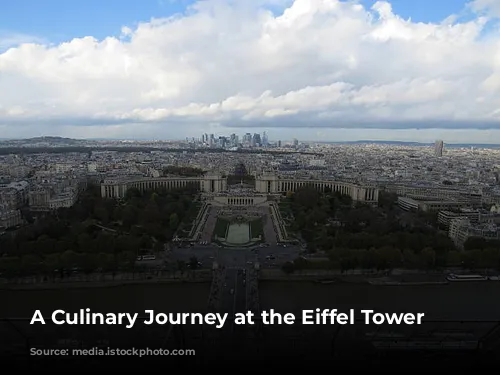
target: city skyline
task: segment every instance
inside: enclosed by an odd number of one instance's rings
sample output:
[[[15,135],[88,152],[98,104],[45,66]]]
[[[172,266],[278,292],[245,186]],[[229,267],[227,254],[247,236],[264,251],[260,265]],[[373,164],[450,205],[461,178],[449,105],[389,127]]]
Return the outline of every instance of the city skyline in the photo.
[[[215,0],[199,2],[146,2],[145,6],[74,2],[66,6],[56,0],[43,5],[27,0],[20,2],[9,2],[0,19],[5,28],[0,33],[0,103],[0,134],[5,138],[24,138],[54,134],[74,138],[125,138],[178,139],[197,136],[202,132],[232,134],[247,129],[260,133],[267,128],[272,139],[294,138],[311,140],[350,141],[362,139],[428,142],[443,138],[452,143],[484,143],[500,137],[496,97],[500,89],[499,68],[495,52],[499,39],[499,13],[492,1],[441,1],[438,6],[427,1],[417,5],[402,1],[283,1],[269,0],[228,3]],[[53,22],[50,14],[65,14],[61,22]],[[21,11],[28,6],[35,18]],[[305,38],[316,42],[301,43]]]
[[[8,145],[12,142],[24,141],[28,142],[45,140],[50,143],[55,139],[86,142],[100,141],[99,142],[145,142],[168,142],[177,143],[194,142],[202,144],[209,145],[208,137],[213,136],[216,141],[218,141],[223,138],[228,144],[233,142],[233,146],[244,145],[248,146],[253,144],[250,140],[246,142],[242,139],[249,134],[253,137],[256,134],[263,136],[265,135],[267,141],[253,145],[253,147],[258,147],[266,145],[273,147],[292,145],[296,142],[300,144],[342,144],[346,145],[353,144],[380,144],[408,146],[420,146],[425,147],[432,146],[436,146],[437,142],[442,142],[444,147],[467,147],[474,146],[486,148],[490,147],[495,148],[500,147],[500,143],[490,142],[479,143],[475,142],[448,142],[443,140],[427,141],[411,141],[382,139],[378,140],[374,139],[359,139],[348,141],[324,140],[316,140],[292,138],[275,139],[268,136],[264,130],[263,133],[251,133],[247,132],[227,134],[212,134],[204,133],[199,137],[182,137],[173,139],[163,138],[91,138],[81,138],[61,137],[57,135],[46,135],[37,137],[17,138],[0,138],[0,148],[3,143]],[[213,142],[213,146],[217,146],[218,142]],[[233,135],[237,138],[232,139]]]

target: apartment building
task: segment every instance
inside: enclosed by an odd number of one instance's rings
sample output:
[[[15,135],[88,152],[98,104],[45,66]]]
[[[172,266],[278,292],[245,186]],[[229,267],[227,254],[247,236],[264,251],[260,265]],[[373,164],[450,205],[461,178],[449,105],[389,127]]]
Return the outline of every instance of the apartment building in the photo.
[[[452,220],[461,218],[465,218],[469,219],[471,223],[479,223],[481,215],[481,212],[478,210],[465,209],[463,208],[458,211],[451,211],[445,210],[439,211],[438,216],[438,223],[444,227],[449,228]]]
[[[23,223],[23,221],[20,210],[5,210],[5,211],[0,208],[0,228],[6,229],[9,228],[14,227]]]
[[[6,207],[13,210],[18,209],[28,203],[28,199],[29,185],[27,181],[23,181],[16,182],[10,183],[6,185],[0,186],[0,205]]]
[[[486,224],[473,224],[469,219],[465,218],[458,218],[451,221],[449,229],[449,236],[457,247],[458,249],[463,249],[464,245],[468,238],[473,237],[479,237],[492,240],[496,240],[500,239],[500,227],[495,224],[488,223]]]
[[[470,205],[466,202],[452,201],[426,200],[418,200],[413,198],[405,197],[398,197],[398,206],[402,209],[406,211],[415,211],[419,210],[421,211],[428,212],[444,210],[456,210],[464,208]]]
[[[473,206],[471,207],[481,206],[482,202],[482,194],[476,191],[463,189],[439,187],[438,186],[400,185],[389,185],[384,187],[386,191],[395,193],[399,196],[406,197],[421,201],[461,202],[465,204],[458,207]],[[430,204],[430,206],[437,206],[437,204]]]

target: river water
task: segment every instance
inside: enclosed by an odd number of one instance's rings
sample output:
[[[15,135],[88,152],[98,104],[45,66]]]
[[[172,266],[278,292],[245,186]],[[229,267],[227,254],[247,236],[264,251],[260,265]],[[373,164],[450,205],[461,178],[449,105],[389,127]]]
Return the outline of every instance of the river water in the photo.
[[[420,312],[425,313],[427,319],[488,320],[500,320],[500,282],[452,283],[445,285],[417,286],[374,286],[366,284],[338,284],[328,285],[294,282],[261,282],[260,287],[260,301],[263,309],[273,308],[285,312],[293,312],[305,309],[324,308],[344,310],[353,309],[371,309],[383,312]]]
[[[363,334],[381,329],[387,332],[398,332],[406,334],[426,334],[450,330],[468,332],[477,338],[485,337],[494,325],[486,322],[470,323],[435,323],[427,320],[500,320],[500,283],[493,282],[454,284],[442,286],[374,286],[366,284],[343,284],[323,285],[304,282],[261,282],[260,287],[261,310],[275,309],[280,312],[290,312],[300,316],[303,309],[337,309],[341,311],[369,309],[379,312],[393,312],[426,313],[423,326],[368,326],[360,324],[342,327],[339,340],[347,340],[363,330]],[[71,311],[88,308],[95,312],[137,312],[143,315],[145,310],[154,310],[158,312],[205,312],[211,285],[207,284],[150,284],[113,287],[64,290],[38,290],[16,291],[0,290],[0,318],[31,318],[37,308],[47,317],[56,309]],[[0,321],[0,334],[7,338],[5,342],[12,346],[25,347],[27,336],[33,345],[44,345],[49,342],[57,342],[62,339],[75,338],[83,340],[87,336],[106,338],[115,337],[110,342],[144,342],[154,346],[162,344],[168,327],[138,324],[129,330],[122,327],[68,326],[29,325],[29,321],[14,322],[10,321]],[[300,351],[311,350],[329,350],[338,325],[322,325],[306,326],[295,324],[291,326],[263,326],[264,337],[270,337],[267,350],[276,350],[279,340],[286,340],[278,345],[293,343],[287,338],[298,334],[301,338],[293,342],[294,347],[302,344]],[[192,341],[201,335],[198,327],[187,327]]]
[[[0,290],[0,301],[9,301],[5,303],[0,303],[0,318],[31,318],[35,310],[40,309],[45,316],[57,309],[64,309],[71,311],[88,308],[95,312],[136,312],[144,315],[144,310],[152,309],[161,312],[202,312],[206,309],[210,288],[210,283],[192,283],[188,284],[157,284],[127,285],[111,287],[79,289],[29,290]]]
[[[273,309],[283,312],[295,312],[305,309],[324,308],[344,310],[351,309],[371,309],[383,312],[424,312],[427,318],[440,319],[457,319],[500,320],[500,282],[468,283],[459,283],[440,286],[374,286],[366,284],[342,284],[324,285],[305,282],[261,282],[259,286],[261,309]],[[48,313],[56,309],[77,310],[83,308],[104,312],[142,312],[147,309],[169,312],[200,312],[206,309],[210,284],[159,284],[129,285],[105,288],[99,288],[56,290],[0,290],[0,317],[31,317],[34,311],[38,309]]]

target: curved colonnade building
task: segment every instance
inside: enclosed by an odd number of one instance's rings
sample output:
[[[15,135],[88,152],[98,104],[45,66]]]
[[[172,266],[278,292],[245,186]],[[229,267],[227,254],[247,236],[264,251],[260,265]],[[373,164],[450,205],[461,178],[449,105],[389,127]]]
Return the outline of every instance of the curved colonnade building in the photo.
[[[105,179],[101,184],[101,195],[105,198],[114,198],[119,199],[124,198],[128,189],[132,188],[136,188],[142,191],[160,189],[175,189],[189,187],[193,187],[203,193],[212,194],[223,194],[228,191],[227,178],[220,174],[207,174],[197,177],[167,177],[153,178],[149,177],[139,178],[115,178]],[[320,191],[325,191],[326,189],[348,195],[354,200],[352,201],[374,204],[378,202],[378,197],[379,189],[373,185],[363,185],[354,183],[315,179],[299,179],[273,174],[263,174],[256,176],[255,182],[255,192],[261,194],[282,194],[288,192],[293,192],[306,186],[311,186]]]

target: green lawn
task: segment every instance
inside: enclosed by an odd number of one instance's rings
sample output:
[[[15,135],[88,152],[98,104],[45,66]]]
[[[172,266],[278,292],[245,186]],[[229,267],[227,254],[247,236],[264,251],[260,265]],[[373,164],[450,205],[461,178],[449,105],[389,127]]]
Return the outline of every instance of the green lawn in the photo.
[[[213,234],[213,236],[216,236],[220,238],[225,238],[227,230],[228,224],[229,226],[229,221],[219,218],[217,220]]]
[[[197,216],[202,206],[202,203],[198,202],[197,202],[193,204],[192,205],[189,209],[188,213],[186,215],[186,221],[190,223],[197,218]]]
[[[251,230],[251,234],[252,238],[258,238],[256,237],[262,236],[262,239],[264,239],[263,223],[261,218],[250,222]]]
[[[286,202],[281,202],[278,204],[278,208],[281,215],[283,219],[291,218],[293,215],[290,203],[285,201]]]

